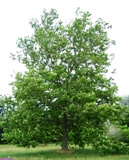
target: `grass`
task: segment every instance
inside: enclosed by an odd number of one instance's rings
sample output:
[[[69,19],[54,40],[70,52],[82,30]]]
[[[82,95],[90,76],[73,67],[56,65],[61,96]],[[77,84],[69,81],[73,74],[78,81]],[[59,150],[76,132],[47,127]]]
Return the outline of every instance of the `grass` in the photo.
[[[12,158],[15,160],[129,160],[129,155],[112,155],[100,156],[96,154],[96,152],[92,149],[88,147],[85,149],[71,149],[69,152],[65,153],[60,150],[60,146],[57,146],[55,145],[50,144],[46,146],[40,145],[38,147],[29,149],[23,148],[19,148],[15,146],[9,145],[0,145],[0,158]]]

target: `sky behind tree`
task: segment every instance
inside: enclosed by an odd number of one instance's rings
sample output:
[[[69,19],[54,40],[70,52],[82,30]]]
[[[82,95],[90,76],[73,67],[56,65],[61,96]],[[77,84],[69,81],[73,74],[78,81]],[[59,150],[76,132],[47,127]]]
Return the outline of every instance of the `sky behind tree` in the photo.
[[[11,52],[14,53],[17,51],[16,41],[19,37],[23,37],[29,35],[31,35],[32,31],[31,26],[30,28],[29,21],[33,18],[39,19],[42,14],[43,9],[47,9],[48,11],[52,8],[57,9],[61,19],[66,22],[68,22],[74,18],[76,10],[79,6],[82,11],[89,11],[92,15],[92,19],[93,21],[101,18],[105,21],[110,23],[113,27],[109,32],[109,37],[116,41],[116,46],[112,47],[109,51],[111,53],[115,53],[115,58],[113,62],[111,68],[116,68],[116,74],[113,75],[115,81],[118,86],[119,90],[118,94],[123,96],[129,94],[128,82],[129,82],[129,75],[128,71],[129,65],[129,49],[128,45],[129,29],[129,23],[128,19],[129,11],[128,7],[129,5],[129,0],[64,0],[66,1],[58,0],[0,0],[0,77],[1,75],[0,82],[0,94],[11,94],[11,88],[9,84],[13,79],[11,76],[17,71],[24,71],[23,67],[17,62],[12,61],[9,57]]]

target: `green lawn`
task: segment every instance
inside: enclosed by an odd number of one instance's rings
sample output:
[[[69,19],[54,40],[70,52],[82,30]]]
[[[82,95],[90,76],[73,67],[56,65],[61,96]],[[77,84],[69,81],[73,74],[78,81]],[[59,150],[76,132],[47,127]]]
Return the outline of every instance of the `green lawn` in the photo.
[[[82,149],[74,149],[76,150],[71,149],[68,153],[64,153],[60,150],[60,146],[52,145],[48,144],[50,145],[45,146],[41,145],[35,148],[28,149],[24,148],[19,148],[15,146],[9,145],[0,145],[0,158],[12,158],[15,160],[129,160],[129,155],[112,155],[100,156],[95,153],[95,151],[90,148]]]

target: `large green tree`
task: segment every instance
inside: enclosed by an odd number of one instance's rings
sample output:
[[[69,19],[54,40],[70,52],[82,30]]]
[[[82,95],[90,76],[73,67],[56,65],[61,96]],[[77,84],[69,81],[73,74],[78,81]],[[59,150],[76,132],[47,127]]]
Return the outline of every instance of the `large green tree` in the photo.
[[[91,20],[91,15],[87,12],[76,11],[76,18],[68,24],[65,24],[58,19],[58,14],[56,10],[53,9],[49,12],[44,11],[40,21],[33,19],[30,23],[33,30],[33,34],[24,38],[19,38],[17,43],[19,50],[12,58],[17,59],[26,66],[27,70],[25,73],[17,73],[15,81],[12,83],[13,89],[13,97],[16,101],[17,107],[9,114],[8,118],[3,119],[5,127],[4,134],[5,139],[10,140],[15,144],[19,144],[21,146],[35,146],[39,143],[44,142],[44,143],[52,141],[57,142],[61,142],[62,150],[68,150],[68,144],[74,144],[82,147],[86,144],[90,143],[94,144],[97,136],[101,134],[104,123],[107,119],[113,121],[117,119],[118,109],[117,102],[119,98],[116,96],[117,88],[112,78],[107,78],[106,75],[108,68],[111,64],[111,58],[107,52],[108,48],[115,43],[108,36],[107,30],[112,27],[109,24],[100,19],[93,23]]]

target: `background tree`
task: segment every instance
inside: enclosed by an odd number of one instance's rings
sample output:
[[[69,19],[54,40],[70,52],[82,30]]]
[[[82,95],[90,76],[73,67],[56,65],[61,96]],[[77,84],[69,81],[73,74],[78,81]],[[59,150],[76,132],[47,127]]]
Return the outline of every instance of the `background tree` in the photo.
[[[3,98],[1,94],[0,96],[0,143],[3,143],[2,138],[3,131],[3,127],[1,123],[5,113],[5,109],[3,103]]]
[[[4,108],[1,104],[1,102],[0,103],[0,121],[2,121],[2,119],[4,112]],[[2,138],[3,128],[0,124],[0,143],[2,143]],[[0,100],[1,101],[1,97]]]
[[[124,107],[125,111],[123,115],[123,120],[122,124],[126,125],[125,124],[129,127],[129,96],[123,96],[121,101],[121,105]]]
[[[122,115],[122,120],[120,124],[121,124],[121,127],[124,134],[123,139],[123,140],[125,143],[129,143],[129,135],[128,137],[129,133],[129,96],[127,95],[128,96],[123,96],[121,102],[121,104],[124,110],[124,113]]]
[[[68,150],[68,144],[74,144],[82,147],[86,144],[96,144],[96,137],[104,133],[105,124],[104,122],[108,119],[111,121],[116,121],[119,115],[119,107],[118,103],[119,99],[116,95],[117,87],[111,78],[107,78],[106,74],[111,63],[110,57],[107,53],[108,48],[115,42],[108,38],[107,29],[112,28],[109,24],[99,19],[94,23],[91,22],[91,15],[87,12],[76,11],[76,18],[68,24],[63,24],[63,22],[58,20],[58,15],[56,10],[52,9],[49,13],[44,10],[40,23],[36,20],[32,20],[30,23],[33,30],[32,36],[19,39],[17,43],[20,50],[17,54],[13,55],[13,58],[18,60],[26,66],[27,70],[24,74],[20,73],[16,73],[16,80],[12,83],[13,89],[13,98],[15,99],[17,106],[9,118],[8,124],[4,121],[6,127],[4,130],[4,138],[14,143],[24,147],[35,146],[40,142],[49,142],[53,140],[56,142],[61,142],[62,148],[64,151]]]
[[[16,109],[14,109],[16,106],[16,104],[13,98],[12,100],[12,97],[8,96],[9,97],[5,96],[2,96],[1,94],[0,99],[0,143],[6,143],[6,141],[4,140],[2,140],[2,135],[4,131],[4,128],[6,128],[6,123],[3,124],[5,125],[2,125],[4,121],[5,123],[5,120],[8,124],[8,120],[10,113],[12,116],[12,112]]]
[[[127,96],[123,96],[121,101],[121,105],[124,106],[129,106],[129,95]]]

